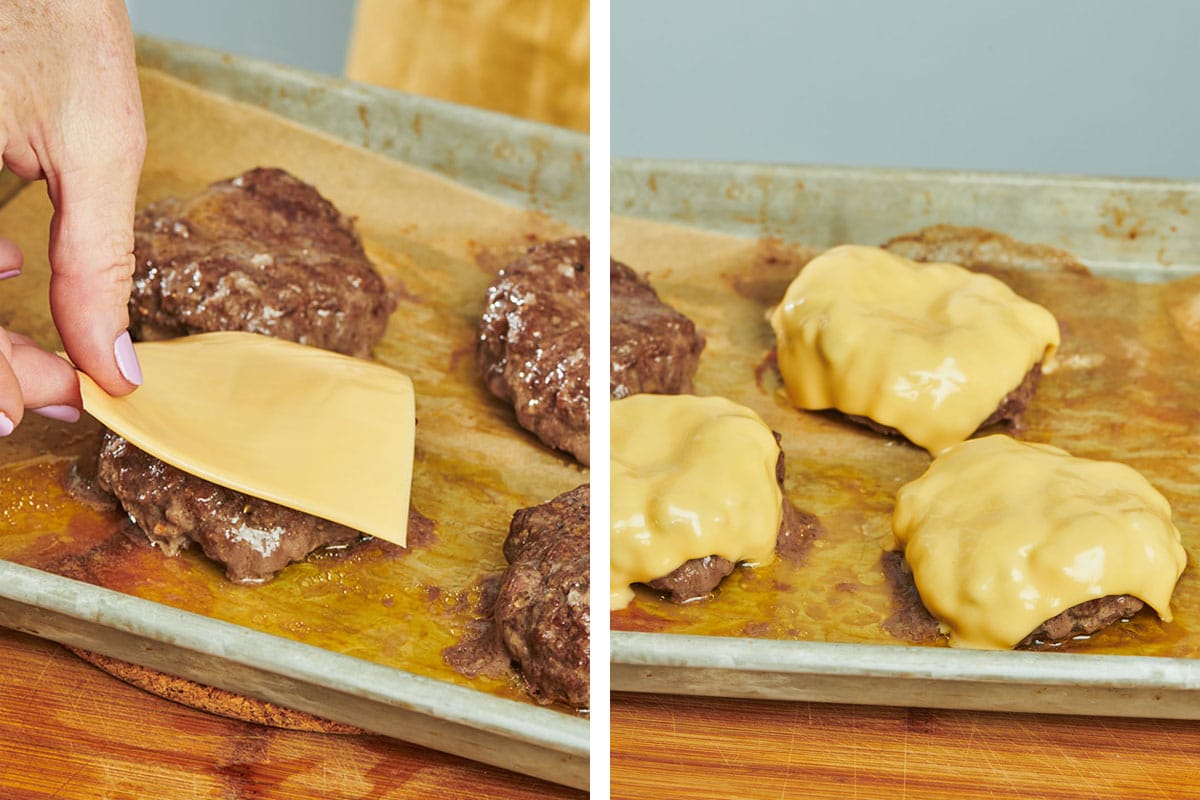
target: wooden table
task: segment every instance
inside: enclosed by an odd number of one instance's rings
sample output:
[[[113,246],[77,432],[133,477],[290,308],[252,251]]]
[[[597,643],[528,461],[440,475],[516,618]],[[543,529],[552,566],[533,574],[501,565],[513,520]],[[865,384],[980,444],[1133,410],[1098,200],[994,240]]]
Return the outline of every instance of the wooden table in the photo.
[[[736,700],[617,693],[611,707],[612,798],[727,799],[731,798],[900,800],[926,798],[1200,798],[1200,722],[1075,717]]]
[[[146,798],[245,800],[359,800],[406,800],[410,798],[584,798],[584,793],[384,737],[298,733],[239,722],[195,711],[137,690],[84,663],[56,644],[0,628],[0,799],[29,800],[36,798],[139,800]]]

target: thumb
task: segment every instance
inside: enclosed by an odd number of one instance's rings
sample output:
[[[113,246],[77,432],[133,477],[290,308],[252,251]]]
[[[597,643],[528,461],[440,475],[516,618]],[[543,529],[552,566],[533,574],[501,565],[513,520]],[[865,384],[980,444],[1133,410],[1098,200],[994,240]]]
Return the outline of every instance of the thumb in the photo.
[[[133,391],[142,381],[141,370],[128,335],[128,307],[134,263],[133,216],[141,157],[140,151],[132,158],[107,161],[99,159],[73,171],[46,176],[55,211],[50,230],[50,307],[57,328],[70,359],[108,393],[117,397]]]

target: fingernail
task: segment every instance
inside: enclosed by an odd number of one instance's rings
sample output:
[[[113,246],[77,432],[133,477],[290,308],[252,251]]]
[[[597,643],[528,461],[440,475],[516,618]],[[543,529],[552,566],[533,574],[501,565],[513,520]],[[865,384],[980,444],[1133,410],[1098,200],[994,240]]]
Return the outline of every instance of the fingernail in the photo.
[[[115,359],[119,370],[126,380],[135,385],[140,386],[143,381],[143,377],[140,365],[136,355],[130,335],[128,331],[124,331],[116,338],[114,346]]]
[[[49,405],[37,408],[30,409],[32,412],[48,418],[60,421],[72,423],[76,422],[80,419],[81,413],[78,409],[72,406],[63,404],[65,405]]]
[[[8,436],[14,431],[15,425],[9,417],[1,411],[0,414],[0,437]]]
[[[0,280],[3,280],[15,277],[21,274],[21,269],[9,269],[7,270],[0,271]]]

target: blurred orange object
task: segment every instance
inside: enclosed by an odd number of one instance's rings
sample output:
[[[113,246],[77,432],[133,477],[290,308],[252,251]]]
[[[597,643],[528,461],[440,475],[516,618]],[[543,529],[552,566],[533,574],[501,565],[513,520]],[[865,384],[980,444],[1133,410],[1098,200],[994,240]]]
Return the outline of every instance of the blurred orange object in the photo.
[[[589,0],[359,0],[346,65],[346,77],[460,103],[480,107],[587,132],[589,123]]]

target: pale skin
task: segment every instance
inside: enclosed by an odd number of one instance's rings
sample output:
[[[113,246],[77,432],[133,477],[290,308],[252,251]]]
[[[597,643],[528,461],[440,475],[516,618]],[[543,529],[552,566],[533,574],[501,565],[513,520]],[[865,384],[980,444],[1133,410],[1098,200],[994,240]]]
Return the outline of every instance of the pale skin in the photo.
[[[114,397],[130,393],[141,381],[140,369],[128,343],[128,304],[133,268],[133,215],[146,138],[129,21],[122,0],[0,0],[0,153],[7,168],[25,180],[44,180],[55,211],[50,227],[50,308],[65,349],[74,364]],[[81,402],[76,374],[69,362],[36,346],[29,338],[0,328],[0,435],[8,435],[30,409],[67,422],[78,417]],[[0,276],[18,281],[24,257],[15,243],[0,236]],[[13,290],[0,281],[0,291]]]

